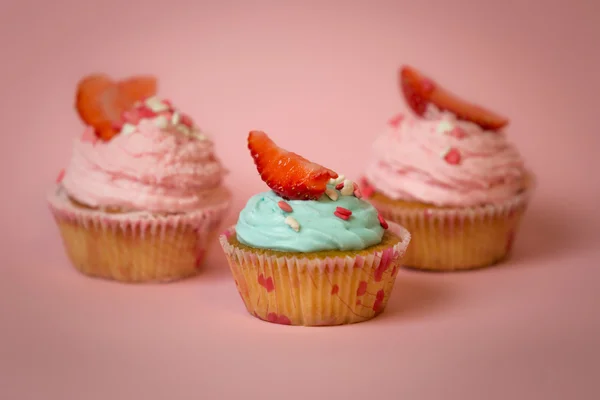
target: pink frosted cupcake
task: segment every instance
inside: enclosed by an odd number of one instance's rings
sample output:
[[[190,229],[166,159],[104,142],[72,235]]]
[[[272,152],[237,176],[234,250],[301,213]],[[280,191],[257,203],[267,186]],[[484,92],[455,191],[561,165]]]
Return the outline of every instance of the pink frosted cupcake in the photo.
[[[508,120],[478,106],[465,102],[410,67],[403,67],[400,74],[401,87],[407,102],[414,114],[400,115],[391,120],[387,131],[378,138],[374,146],[374,154],[366,168],[363,191],[383,216],[406,227],[412,234],[413,242],[407,253],[405,265],[430,270],[460,270],[488,266],[505,258],[510,252],[531,193],[533,179],[517,149],[509,141],[503,129],[508,124]]]
[[[81,137],[75,141],[70,165],[59,176],[56,186],[48,196],[49,204],[58,226],[70,260],[77,269],[87,275],[129,282],[160,281],[176,280],[196,273],[204,257],[209,240],[214,236],[229,206],[230,194],[222,183],[225,170],[214,155],[214,146],[189,117],[178,110],[170,103],[155,96],[155,81],[151,78],[134,78],[116,83],[104,76],[95,75],[82,80],[78,88],[77,107],[80,116],[88,125]]]

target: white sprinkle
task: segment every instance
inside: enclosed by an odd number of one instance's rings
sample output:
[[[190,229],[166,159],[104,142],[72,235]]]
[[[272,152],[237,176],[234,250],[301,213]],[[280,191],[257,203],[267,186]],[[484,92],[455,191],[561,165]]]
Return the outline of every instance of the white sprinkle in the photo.
[[[285,218],[284,222],[297,232],[300,230],[300,226],[297,220],[294,218],[290,216],[289,216]]]
[[[156,126],[163,129],[167,127],[169,123],[166,116],[162,115],[155,117],[153,121]]]
[[[135,131],[136,130],[136,126],[132,124],[126,123],[122,126],[120,133],[120,134],[125,136],[129,135]]]
[[[444,133],[452,130],[453,129],[453,125],[450,121],[444,120],[442,120],[437,126],[437,132],[440,133]]]
[[[181,115],[180,114],[179,112],[175,111],[172,116],[171,121],[172,124],[175,125],[179,124]]]
[[[182,124],[178,124],[180,125],[176,125],[176,129],[182,133],[186,135],[190,135],[191,132],[189,128],[186,126]]]
[[[333,201],[337,201],[338,199],[338,194],[336,190],[329,188],[327,188],[325,192],[326,195]]]
[[[354,191],[354,185],[352,181],[347,179],[345,180],[344,181],[344,185],[340,192],[342,196],[349,196],[353,195]]]
[[[153,111],[156,113],[163,112],[161,111],[166,111],[169,109],[168,105],[164,103],[157,97],[150,97],[152,98],[148,98],[145,102],[148,107]]]
[[[345,180],[345,176],[343,175],[338,175],[338,177],[336,178],[331,178],[328,183],[328,184],[336,186],[337,185]]]

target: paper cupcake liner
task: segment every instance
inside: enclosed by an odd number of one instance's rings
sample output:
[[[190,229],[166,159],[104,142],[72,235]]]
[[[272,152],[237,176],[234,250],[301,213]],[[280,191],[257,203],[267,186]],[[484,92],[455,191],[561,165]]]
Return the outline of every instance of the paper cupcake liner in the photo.
[[[265,321],[287,325],[324,326],[357,323],[371,319],[384,310],[394,286],[395,279],[411,237],[407,230],[396,224],[390,223],[389,229],[395,234],[400,237],[401,241],[386,248],[380,247],[372,252],[367,249],[361,252],[331,257],[319,257],[317,253],[286,253],[280,256],[273,251],[265,252],[258,249],[250,249],[231,244],[229,238],[235,235],[234,226],[220,236],[220,242],[228,260],[235,283],[248,312],[254,316]]]
[[[403,225],[411,232],[412,242],[404,261],[404,266],[420,269],[439,271],[464,270],[490,266],[506,258],[510,253],[517,235],[522,217],[528,205],[532,192],[532,187],[501,204],[476,207],[448,209],[424,208],[410,208],[379,201],[373,198],[368,199],[386,219]]]
[[[58,225],[69,259],[78,270],[86,275],[128,282],[172,281],[196,274],[204,259],[209,242],[216,236],[219,226],[229,207],[230,195],[225,188],[221,197],[215,203],[200,210],[183,214],[170,214],[160,215],[143,212],[113,213],[76,206],[68,198],[59,185],[48,196],[49,207]]]

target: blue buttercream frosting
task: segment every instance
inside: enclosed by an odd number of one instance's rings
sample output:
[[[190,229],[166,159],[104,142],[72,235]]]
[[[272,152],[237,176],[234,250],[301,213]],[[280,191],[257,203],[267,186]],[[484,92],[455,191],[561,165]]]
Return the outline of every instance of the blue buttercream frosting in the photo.
[[[339,250],[344,251],[361,250],[381,242],[384,231],[378,219],[378,212],[371,204],[352,195],[343,197],[337,189],[338,201],[333,201],[326,194],[317,200],[284,200],[272,191],[257,194],[250,198],[245,207],[240,213],[236,228],[237,240],[250,247],[293,252],[311,252],[329,250]],[[338,206],[353,212],[347,221],[333,214]],[[278,206],[279,201],[284,201],[292,207],[292,212],[286,212]],[[297,231],[285,221],[288,216],[297,221],[299,227]],[[329,190],[335,190],[331,185]]]

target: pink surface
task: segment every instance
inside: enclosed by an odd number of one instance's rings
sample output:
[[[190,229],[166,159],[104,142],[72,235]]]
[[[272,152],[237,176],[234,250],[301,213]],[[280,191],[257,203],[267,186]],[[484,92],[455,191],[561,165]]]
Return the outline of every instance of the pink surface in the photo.
[[[596,399],[600,397],[599,227],[598,132],[597,90],[599,69],[600,5],[596,2],[489,2],[474,7],[473,1],[399,2],[305,2],[301,5],[184,1],[105,2],[8,0],[0,4],[0,29],[3,141],[0,173],[4,184],[0,293],[0,399],[265,399],[278,398],[295,399]],[[232,170],[226,181],[235,191],[234,210],[238,210],[249,195],[263,188],[243,142],[250,129],[265,129],[282,145],[355,178],[364,166],[361,154],[394,114],[405,109],[396,87],[396,69],[402,61],[414,64],[446,86],[511,118],[509,134],[539,177],[539,186],[510,263],[497,268],[470,273],[432,274],[401,271],[387,311],[373,322],[337,328],[292,328],[260,322],[246,314],[216,242],[204,272],[195,279],[166,286],[129,286],[84,278],[69,267],[43,195],[69,160],[71,141],[82,129],[71,108],[75,84],[81,75],[98,70],[120,76],[149,71],[161,76],[161,94],[175,101],[213,135],[224,164]]]

